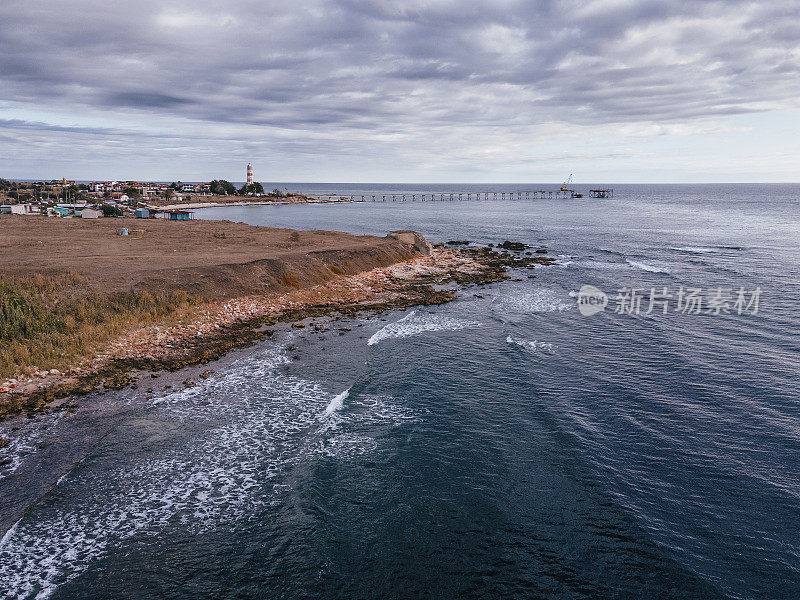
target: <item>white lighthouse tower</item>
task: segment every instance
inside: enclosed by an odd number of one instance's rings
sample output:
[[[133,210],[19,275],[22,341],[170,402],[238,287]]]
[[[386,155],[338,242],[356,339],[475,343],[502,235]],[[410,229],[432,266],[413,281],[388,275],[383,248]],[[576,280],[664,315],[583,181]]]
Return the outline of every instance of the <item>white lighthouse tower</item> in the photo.
[[[247,185],[250,185],[254,183],[253,173],[253,169],[252,164],[248,163],[247,168]]]

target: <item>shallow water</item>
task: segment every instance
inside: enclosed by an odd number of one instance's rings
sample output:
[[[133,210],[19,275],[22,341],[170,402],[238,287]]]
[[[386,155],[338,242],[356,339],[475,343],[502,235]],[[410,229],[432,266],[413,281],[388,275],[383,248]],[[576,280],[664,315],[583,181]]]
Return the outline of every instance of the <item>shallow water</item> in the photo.
[[[237,598],[532,597],[800,598],[800,453],[798,305],[800,266],[800,186],[730,186],[616,186],[616,198],[604,200],[390,203],[205,209],[197,215],[271,225],[383,234],[392,229],[415,228],[433,240],[468,239],[482,244],[510,239],[546,247],[558,264],[516,274],[523,280],[461,290],[456,302],[346,323],[351,332],[292,332],[219,362],[216,375],[187,390],[128,395],[112,430],[4,538],[0,546],[0,589],[8,598]],[[615,314],[615,294],[621,288],[762,289],[758,314],[665,314]],[[14,461],[0,472],[0,491],[12,492],[52,429],[71,427],[68,416],[9,433]],[[577,310],[576,292],[587,283],[611,294],[606,312],[586,317]],[[115,395],[86,400],[101,406],[115,406]]]

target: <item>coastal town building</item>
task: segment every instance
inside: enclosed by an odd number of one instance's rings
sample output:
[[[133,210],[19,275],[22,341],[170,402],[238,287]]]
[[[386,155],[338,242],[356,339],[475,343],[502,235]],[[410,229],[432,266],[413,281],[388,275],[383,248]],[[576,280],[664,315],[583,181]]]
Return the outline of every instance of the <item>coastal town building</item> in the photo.
[[[14,214],[25,215],[30,214],[34,214],[34,207],[32,204],[24,203],[23,204],[3,205],[0,209],[0,213]]]
[[[88,207],[82,209],[79,214],[80,217],[84,219],[95,219],[99,218],[104,214],[101,212],[103,211]]]

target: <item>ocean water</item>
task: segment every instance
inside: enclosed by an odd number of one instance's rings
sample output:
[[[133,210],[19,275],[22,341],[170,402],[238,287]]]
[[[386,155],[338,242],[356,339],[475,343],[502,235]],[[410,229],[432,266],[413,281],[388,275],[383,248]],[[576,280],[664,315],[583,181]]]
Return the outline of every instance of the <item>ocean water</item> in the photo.
[[[0,598],[800,598],[800,305],[800,185],[708,185],[704,186],[616,186],[614,199],[376,203],[204,209],[199,218],[226,218],[253,224],[383,234],[394,229],[416,228],[433,241],[464,239],[483,244],[512,240],[546,248],[557,264],[514,273],[515,281],[463,289],[453,303],[331,324],[329,332],[291,331],[211,365],[216,373],[193,387],[88,397],[76,413],[0,426],[10,443],[0,454],[11,461],[0,468],[0,509],[51,456],[57,456],[100,409],[115,415],[102,438],[93,443],[0,540]],[[578,309],[579,290],[589,284],[609,294],[605,311],[586,317]],[[706,301],[699,314],[676,309],[690,288]],[[349,193],[355,186],[314,185],[290,189]],[[638,311],[630,308],[630,289],[643,298]],[[439,191],[449,186],[407,186],[418,191]]]

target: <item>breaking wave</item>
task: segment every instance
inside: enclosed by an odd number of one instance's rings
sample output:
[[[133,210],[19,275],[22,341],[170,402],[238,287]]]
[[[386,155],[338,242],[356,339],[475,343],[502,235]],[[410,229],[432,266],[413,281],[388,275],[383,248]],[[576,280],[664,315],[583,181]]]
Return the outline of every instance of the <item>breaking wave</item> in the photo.
[[[408,315],[397,321],[387,325],[370,337],[367,344],[373,345],[387,339],[402,338],[418,335],[422,333],[440,331],[452,331],[482,326],[480,322],[458,319],[442,315],[428,314],[418,315],[416,311],[411,311]]]
[[[671,271],[663,267],[658,267],[635,261],[626,258],[626,262],[633,267],[649,272],[658,273],[663,273],[667,274]]]
[[[235,527],[260,507],[273,503],[294,486],[288,472],[301,463],[323,459],[351,460],[378,448],[380,436],[388,429],[420,419],[418,413],[396,403],[392,397],[354,394],[349,389],[334,396],[317,383],[280,373],[277,367],[289,361],[279,350],[258,352],[197,386],[156,399],[145,416],[128,424],[118,441],[110,440],[104,451],[120,453],[114,460],[71,472],[59,486],[59,493],[68,496],[69,502],[45,503],[24,518],[0,540],[0,580],[12,598],[47,598],[59,586],[81,575],[93,562],[131,538],[161,534],[166,527],[177,527],[190,532],[203,532],[224,526]]]
[[[571,255],[559,254],[554,262],[554,263],[566,269],[569,265],[573,264],[573,260],[574,256]]]
[[[17,430],[10,430],[6,424],[0,428],[0,439],[6,440],[0,448],[0,481],[15,472],[26,457],[37,452],[42,441],[46,436],[58,423],[62,418],[64,413],[56,413],[48,415],[42,415],[20,422],[15,420],[13,423]]]
[[[575,303],[565,300],[563,292],[554,289],[544,288],[540,288],[531,291],[503,297],[499,299],[497,305],[502,308],[518,313],[538,313],[557,312],[569,310],[575,307]]]
[[[705,247],[694,247],[689,246],[685,247],[673,247],[669,249],[680,252],[693,253],[715,253],[719,251],[715,248]]]
[[[342,409],[344,401],[349,396],[350,388],[349,388],[333,398],[325,409],[324,414],[328,416]]]

